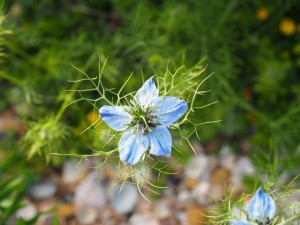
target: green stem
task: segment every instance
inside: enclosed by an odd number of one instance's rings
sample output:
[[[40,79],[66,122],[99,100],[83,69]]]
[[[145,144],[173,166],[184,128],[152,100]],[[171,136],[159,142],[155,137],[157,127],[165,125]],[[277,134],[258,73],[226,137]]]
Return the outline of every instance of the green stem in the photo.
[[[105,95],[103,95],[103,94],[99,89],[98,85],[96,85],[96,83],[92,80],[90,80],[94,86],[97,90],[100,95],[104,101],[106,101],[109,105],[113,106],[111,105],[114,105],[110,100],[105,97]]]
[[[24,59],[29,63],[38,68],[43,69],[47,71],[48,71],[48,68],[43,66],[35,61],[34,62],[34,58],[29,54],[13,43],[11,42],[7,42],[7,45],[6,45],[9,50],[20,56]]]
[[[18,84],[19,85],[22,81],[15,77],[13,77],[13,76],[1,71],[0,72],[0,77],[1,77],[15,84]]]
[[[61,118],[66,109],[68,104],[69,104],[69,100],[72,99],[75,93],[76,92],[71,92],[68,96],[68,97],[64,99],[63,103],[62,103],[60,108],[56,114],[55,119],[56,122],[58,122]],[[76,86],[77,85],[72,85],[75,86]],[[73,87],[75,88],[77,87]]]
[[[90,77],[82,70],[71,64],[74,68],[86,76],[91,83],[92,83],[95,88],[95,89],[99,94],[104,101],[105,101],[110,105],[114,105],[110,100],[106,98],[104,94],[99,90],[99,86],[92,80],[94,79],[90,79]],[[98,75],[101,76],[101,74]]]
[[[68,104],[69,104],[70,100],[71,99],[72,99],[76,92],[74,91],[75,92],[70,92],[70,94],[64,100],[60,108],[56,114],[55,119],[56,122],[58,122],[61,118],[66,109]],[[95,56],[95,54],[92,54],[87,61],[84,67],[83,68],[85,69],[89,67],[92,62],[92,60]],[[109,100],[98,90],[97,90],[103,100],[105,100],[109,105],[113,105],[113,103]],[[79,84],[79,82],[75,82],[77,83],[74,83],[71,89],[72,90],[76,90]],[[95,87],[96,88],[98,89],[98,87],[95,82],[91,79],[90,80]],[[76,67],[71,64],[73,67],[84,74],[85,74],[83,71]],[[100,74],[99,75],[100,77]]]

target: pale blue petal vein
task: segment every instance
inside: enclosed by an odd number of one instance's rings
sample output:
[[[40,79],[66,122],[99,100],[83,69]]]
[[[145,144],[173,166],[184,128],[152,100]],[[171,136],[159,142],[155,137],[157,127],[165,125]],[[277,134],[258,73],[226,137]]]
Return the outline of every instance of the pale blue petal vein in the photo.
[[[127,106],[102,106],[99,111],[100,117],[105,123],[113,129],[117,131],[123,131],[127,129],[128,128],[128,124],[132,118],[132,116],[127,112],[128,108]]]
[[[155,111],[153,113],[156,117],[157,120],[161,125],[166,126],[170,126],[184,115],[188,108],[188,106],[186,102],[176,97],[166,96],[164,96],[158,100],[155,107]]]
[[[171,155],[172,139],[169,131],[166,127],[162,126],[158,126],[154,128],[152,128],[152,131],[148,134],[150,141],[150,153],[157,156],[164,156],[168,157]]]
[[[152,106],[155,102],[157,99],[159,94],[159,90],[157,89],[155,84],[151,77],[150,79],[147,80],[143,85],[137,92],[135,98],[139,104],[143,107],[148,106]]]
[[[139,133],[136,134],[131,131],[126,131],[122,136],[119,142],[120,157],[122,161],[128,164],[133,165],[137,164],[140,159],[145,152],[148,148],[149,144],[149,138],[146,136]]]
[[[258,189],[255,194],[251,200],[248,208],[248,212],[250,217],[255,220],[259,220],[261,222],[266,222],[267,218],[271,219],[274,218],[276,211],[276,205],[274,201],[271,196],[265,193],[260,189]]]

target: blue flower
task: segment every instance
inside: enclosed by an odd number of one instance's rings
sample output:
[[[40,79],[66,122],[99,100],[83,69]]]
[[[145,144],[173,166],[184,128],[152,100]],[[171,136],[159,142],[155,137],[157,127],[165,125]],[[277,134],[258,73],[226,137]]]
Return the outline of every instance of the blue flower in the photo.
[[[250,201],[248,208],[248,211],[249,217],[260,225],[263,225],[270,224],[270,220],[273,219],[276,213],[276,205],[274,201],[271,196],[262,191],[260,187],[256,192],[255,194]],[[232,224],[235,225],[251,225],[251,223],[244,221],[239,221]]]
[[[235,225],[250,225],[252,224],[246,221],[239,221],[232,224]]]
[[[274,201],[271,196],[265,193],[259,188],[251,200],[248,209],[249,216],[254,220],[256,220],[264,224],[268,224],[267,223],[270,219],[274,218],[276,211],[276,205]]]
[[[100,108],[99,113],[103,121],[113,129],[117,131],[124,131],[121,137],[118,145],[120,153],[121,160],[127,164],[133,165],[137,164],[146,151],[149,149],[150,153],[157,156],[164,156],[169,157],[171,154],[172,140],[171,135],[167,127],[173,125],[177,120],[181,118],[187,110],[188,106],[186,102],[176,97],[166,96],[159,96],[159,92],[154,82],[150,77],[137,92],[130,106],[104,106]]]

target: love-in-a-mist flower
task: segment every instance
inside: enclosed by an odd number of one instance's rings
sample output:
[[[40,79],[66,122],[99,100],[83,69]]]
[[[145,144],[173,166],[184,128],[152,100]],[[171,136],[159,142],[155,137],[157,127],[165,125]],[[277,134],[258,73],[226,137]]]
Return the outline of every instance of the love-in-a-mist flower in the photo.
[[[254,220],[256,220],[264,224],[268,224],[269,220],[274,218],[276,211],[276,205],[272,197],[264,192],[259,188],[251,200],[248,209],[249,216]]]
[[[248,211],[249,217],[260,225],[265,225],[270,224],[270,220],[273,219],[276,213],[276,205],[274,201],[271,196],[262,191],[260,187],[256,192],[255,194],[250,201],[248,208]],[[239,221],[235,223],[233,224],[235,225],[251,225],[251,223],[244,221]]]
[[[133,165],[137,164],[146,151],[149,149],[150,153],[157,156],[164,156],[169,157],[171,154],[172,140],[171,135],[167,127],[173,125],[177,120],[181,118],[187,110],[188,106],[186,102],[176,97],[168,96],[159,96],[159,92],[154,82],[150,77],[137,92],[134,98],[130,103],[130,106],[104,106],[100,108],[99,113],[103,121],[113,129],[117,131],[124,131],[121,137],[118,145],[120,154],[120,159],[127,164]]]

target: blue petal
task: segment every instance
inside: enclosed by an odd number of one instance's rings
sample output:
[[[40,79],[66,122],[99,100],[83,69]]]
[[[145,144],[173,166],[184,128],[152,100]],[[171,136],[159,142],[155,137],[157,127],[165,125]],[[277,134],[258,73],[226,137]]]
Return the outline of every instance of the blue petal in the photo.
[[[248,208],[248,212],[250,217],[255,220],[258,220],[264,223],[265,221],[266,223],[267,217],[270,219],[271,219],[275,216],[276,210],[276,205],[274,201],[271,196],[265,193],[260,189],[258,189],[255,194],[251,200]]]
[[[139,103],[140,105],[144,107],[147,106],[153,106],[154,104],[157,100],[159,94],[159,90],[157,89],[155,84],[151,77],[150,79],[147,80],[143,85],[137,92],[135,96],[135,98]]]
[[[119,142],[120,159],[125,163],[127,164],[134,165],[138,163],[138,162],[149,146],[149,139],[146,135],[142,135],[141,132],[140,132],[136,134],[132,132],[134,131],[126,131],[122,136]]]
[[[100,118],[102,118],[104,122],[108,125],[113,129],[117,131],[122,131],[128,128],[128,123],[132,118],[130,114],[125,110],[127,109],[128,111],[128,107],[116,106],[104,106],[100,108],[99,113]]]
[[[180,99],[176,97],[164,96],[156,102],[155,110],[151,113],[155,116],[157,116],[157,120],[161,125],[166,126],[170,126],[180,118],[181,118],[183,114],[187,111],[188,107],[187,103],[183,100]]]
[[[239,221],[232,224],[233,225],[252,225],[248,222],[244,221]]]
[[[157,156],[164,156],[169,157],[171,154],[172,139],[170,133],[166,127],[162,126],[158,126],[154,128],[151,128],[152,131],[148,134],[150,141],[150,153]]]

